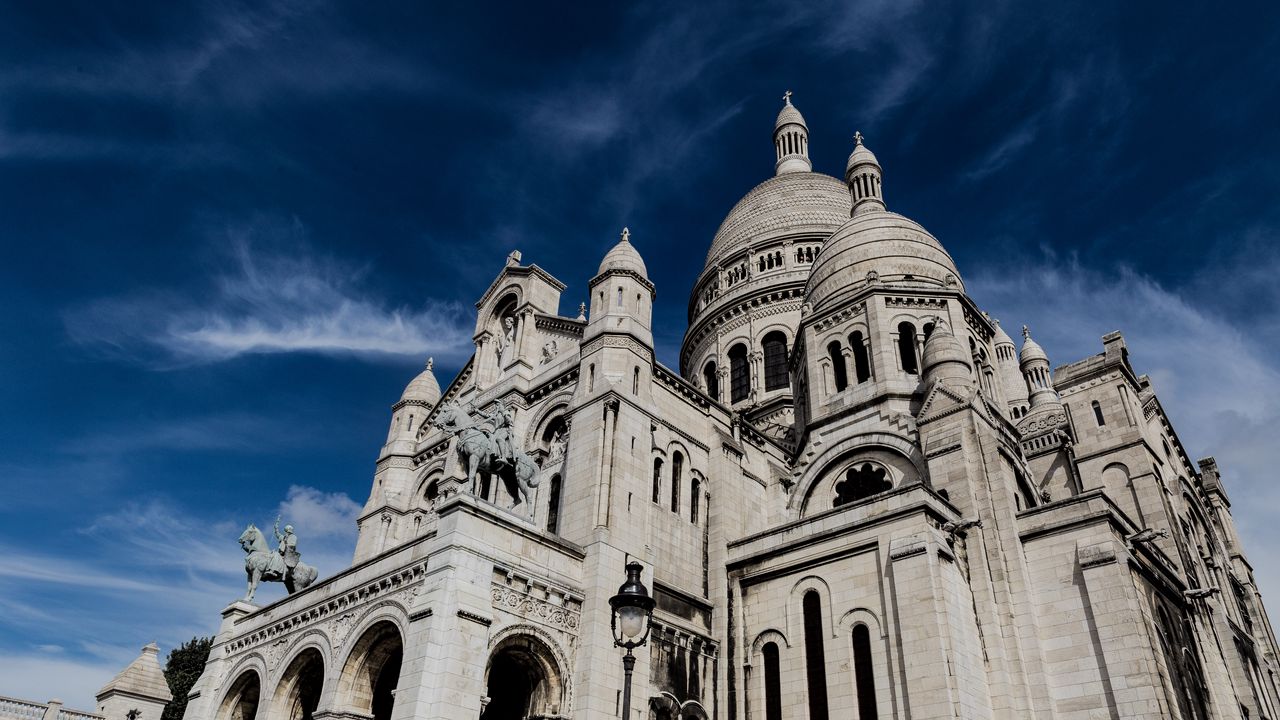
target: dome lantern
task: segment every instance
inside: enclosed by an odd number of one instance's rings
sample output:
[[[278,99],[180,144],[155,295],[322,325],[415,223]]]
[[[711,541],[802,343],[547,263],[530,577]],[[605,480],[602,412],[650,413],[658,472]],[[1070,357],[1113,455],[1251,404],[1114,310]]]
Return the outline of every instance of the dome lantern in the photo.
[[[777,117],[773,134],[776,158],[775,175],[797,172],[812,172],[812,164],[808,154],[808,129],[802,115],[791,103],[792,92],[788,90],[783,94],[784,104]]]
[[[882,169],[875,156],[863,143],[863,135],[857,131],[854,136],[856,146],[848,159],[845,178],[852,200],[851,216],[856,216],[868,212],[886,210],[881,188]]]

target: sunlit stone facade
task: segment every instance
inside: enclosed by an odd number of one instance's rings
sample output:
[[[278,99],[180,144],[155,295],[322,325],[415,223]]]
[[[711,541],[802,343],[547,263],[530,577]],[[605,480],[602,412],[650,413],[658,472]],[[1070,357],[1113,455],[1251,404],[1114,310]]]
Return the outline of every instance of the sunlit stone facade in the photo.
[[[1214,460],[1188,458],[1148,379],[1132,367],[1119,332],[1102,337],[1101,353],[1055,368],[1027,332],[1020,346],[966,294],[962,276],[940,242],[915,221],[888,211],[881,166],[859,137],[842,180],[811,172],[807,124],[788,98],[774,128],[775,175],[750,192],[725,218],[692,293],[678,372],[655,361],[651,319],[655,292],[636,242],[623,235],[589,282],[590,307],[561,314],[562,282],[514,253],[476,304],[475,354],[443,390],[428,366],[394,406],[350,567],[266,608],[236,602],[227,609],[209,663],[188,704],[187,720],[618,718],[623,676],[607,603],[634,558],[657,601],[649,644],[637,651],[633,718],[801,719],[844,718],[1276,718],[1276,645]],[[447,405],[490,413],[500,401],[514,413],[513,441],[539,464],[536,490],[520,505],[498,477],[481,476],[472,495],[456,437],[434,425]]]

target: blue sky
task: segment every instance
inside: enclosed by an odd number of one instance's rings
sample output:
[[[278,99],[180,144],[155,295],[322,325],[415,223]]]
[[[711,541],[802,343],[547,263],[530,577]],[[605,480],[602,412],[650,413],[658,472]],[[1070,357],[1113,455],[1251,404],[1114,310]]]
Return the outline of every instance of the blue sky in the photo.
[[[446,383],[467,356],[474,303],[513,248],[569,284],[561,311],[573,314],[599,258],[628,224],[658,287],[656,339],[661,359],[674,367],[690,289],[715,229],[734,201],[772,172],[771,124],[787,88],[809,122],[815,169],[839,176],[858,129],[884,165],[887,205],[927,226],[956,258],[972,296],[1011,329],[1028,322],[1057,365],[1100,351],[1100,335],[1122,329],[1139,372],[1149,372],[1192,456],[1217,455],[1265,593],[1280,592],[1280,562],[1265,550],[1280,541],[1277,426],[1280,371],[1280,204],[1280,7],[1272,3],[770,3],[514,4],[333,3],[322,1],[261,4],[0,3],[0,656],[0,693],[91,707],[93,692],[153,638],[163,649],[216,627],[219,609],[244,592],[239,530],[284,512],[298,527],[304,556],[328,575],[346,565],[392,403],[429,354]]]

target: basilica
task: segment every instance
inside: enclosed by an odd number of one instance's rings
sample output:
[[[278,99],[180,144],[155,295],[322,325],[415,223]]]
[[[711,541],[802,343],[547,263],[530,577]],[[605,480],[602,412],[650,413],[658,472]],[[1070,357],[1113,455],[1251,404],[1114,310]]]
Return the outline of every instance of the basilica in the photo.
[[[587,284],[590,302],[562,313],[563,281],[514,251],[476,303],[474,354],[443,387],[428,364],[391,407],[388,436],[376,464],[352,563],[265,607],[237,600],[225,609],[208,664],[189,697],[185,720],[469,720],[570,719],[626,718],[735,720],[1277,718],[1277,644],[1234,523],[1226,484],[1213,458],[1189,458],[1149,379],[1132,365],[1120,332],[1102,336],[1097,354],[1054,366],[1028,328],[984,314],[945,247],[917,221],[892,212],[892,182],[859,134],[841,179],[812,171],[808,126],[788,94],[773,126],[774,173],[743,196],[720,224],[691,293],[678,369],[655,360],[652,318],[655,289],[645,266],[643,232],[623,231]],[[610,602],[633,562],[654,605],[628,688]]]

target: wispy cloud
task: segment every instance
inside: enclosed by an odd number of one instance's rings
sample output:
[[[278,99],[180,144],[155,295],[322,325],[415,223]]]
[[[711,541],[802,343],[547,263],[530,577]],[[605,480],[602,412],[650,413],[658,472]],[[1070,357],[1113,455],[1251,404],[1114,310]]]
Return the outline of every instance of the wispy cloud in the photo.
[[[244,355],[301,352],[356,355],[361,357],[434,355],[450,361],[464,356],[470,344],[470,316],[462,304],[427,300],[419,308],[393,307],[365,288],[364,271],[313,254],[301,223],[265,220],[248,227],[234,227],[226,232],[227,247],[231,248],[230,268],[213,278],[207,299],[165,289],[153,289],[126,296],[99,299],[68,311],[64,317],[67,332],[75,341],[119,356],[159,366],[176,366],[224,361]],[[287,248],[280,248],[279,239],[289,240]]]
[[[250,519],[270,533],[274,515],[252,518],[207,515],[161,498],[139,503],[127,503],[101,515],[79,533],[78,552],[68,554],[0,545],[0,583],[9,591],[0,600],[0,628],[7,629],[6,646],[0,648],[0,693],[43,700],[57,696],[77,708],[92,709],[92,694],[135,656],[140,645],[154,639],[169,648],[197,634],[211,634],[216,628],[218,610],[244,593],[243,553],[235,541]],[[297,529],[304,560],[326,577],[350,564],[356,535],[354,521],[361,505],[346,495],[295,484],[274,509]],[[259,590],[259,602],[270,602],[284,595],[281,584],[264,583]],[[66,674],[61,684],[24,684],[26,678],[40,678],[51,671]]]

